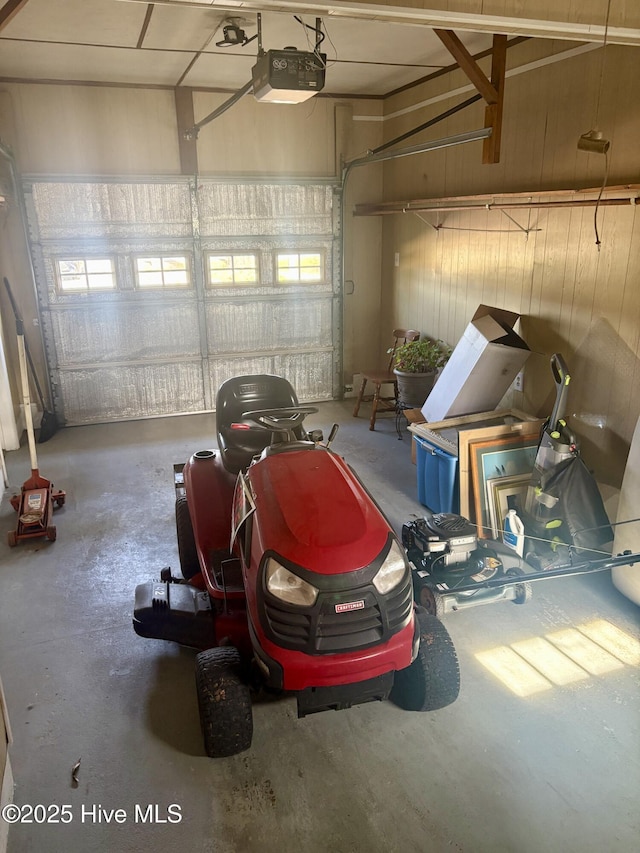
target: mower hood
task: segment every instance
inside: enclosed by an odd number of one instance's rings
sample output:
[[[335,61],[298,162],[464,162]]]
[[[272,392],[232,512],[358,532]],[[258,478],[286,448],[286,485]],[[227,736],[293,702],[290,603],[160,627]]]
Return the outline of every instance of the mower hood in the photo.
[[[310,450],[293,450],[265,457],[249,469],[248,474],[255,499],[263,551],[271,550],[296,564],[327,575],[357,570],[371,564],[386,545],[392,528],[344,460],[321,446]]]

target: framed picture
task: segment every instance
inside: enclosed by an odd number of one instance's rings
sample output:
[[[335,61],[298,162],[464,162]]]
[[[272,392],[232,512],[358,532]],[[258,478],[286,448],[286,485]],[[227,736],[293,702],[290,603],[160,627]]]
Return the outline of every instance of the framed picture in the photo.
[[[464,517],[473,518],[474,501],[472,484],[471,480],[470,449],[471,444],[477,441],[492,441],[509,436],[519,435],[526,438],[528,442],[538,443],[540,439],[540,432],[544,422],[541,418],[528,421],[478,429],[472,428],[464,428],[459,432],[458,443],[459,465],[460,512]]]
[[[533,471],[538,445],[537,437],[529,437],[521,435],[512,435],[499,438],[473,442],[469,445],[471,476],[475,517],[479,535],[483,537],[487,535],[485,529],[490,528],[486,485],[488,480],[519,475],[530,475]]]
[[[501,539],[504,519],[510,509],[516,509],[523,506],[526,493],[530,480],[530,473],[517,475],[487,479],[486,484],[487,495],[486,493],[490,529],[494,539]]]

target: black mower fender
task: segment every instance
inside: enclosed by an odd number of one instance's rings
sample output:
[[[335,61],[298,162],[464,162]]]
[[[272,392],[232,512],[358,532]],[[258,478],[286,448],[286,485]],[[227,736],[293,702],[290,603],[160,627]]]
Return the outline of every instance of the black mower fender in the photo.
[[[142,637],[167,640],[198,649],[205,649],[215,645],[214,622],[209,594],[199,590],[192,586],[159,580],[141,584],[136,587],[133,620],[133,626],[136,633]]]

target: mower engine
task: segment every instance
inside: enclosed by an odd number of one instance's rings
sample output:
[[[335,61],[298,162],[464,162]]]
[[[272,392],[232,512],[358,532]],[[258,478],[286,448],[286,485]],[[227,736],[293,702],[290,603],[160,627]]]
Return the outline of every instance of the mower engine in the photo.
[[[404,525],[402,530],[403,544],[406,550],[418,547],[431,566],[437,561],[441,567],[462,567],[467,565],[473,552],[477,547],[477,536],[474,527],[462,516],[446,513],[439,513]]]
[[[490,579],[523,574],[517,554],[501,543],[491,540],[478,540],[475,526],[462,516],[449,513],[438,513],[406,523],[402,526],[402,541],[412,567],[415,600],[438,618],[450,611],[500,600],[512,600],[516,603],[523,603],[530,598],[531,590],[528,583],[489,588],[483,585]]]

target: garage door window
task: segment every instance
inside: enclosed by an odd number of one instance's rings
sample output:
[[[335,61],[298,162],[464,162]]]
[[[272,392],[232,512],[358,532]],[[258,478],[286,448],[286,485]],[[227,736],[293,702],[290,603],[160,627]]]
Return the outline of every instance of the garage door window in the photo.
[[[114,264],[112,258],[64,258],[55,261],[57,287],[60,292],[67,293],[112,290],[116,289],[116,282]]]
[[[279,284],[303,284],[322,283],[324,279],[324,258],[322,252],[276,252],[276,279]]]
[[[161,289],[191,286],[191,272],[189,260],[186,256],[164,255],[152,257],[136,257],[134,266],[137,288],[142,289]]]
[[[228,254],[208,253],[207,259],[208,283],[209,287],[243,285],[255,285],[259,283],[259,268],[258,259],[255,254]]]

